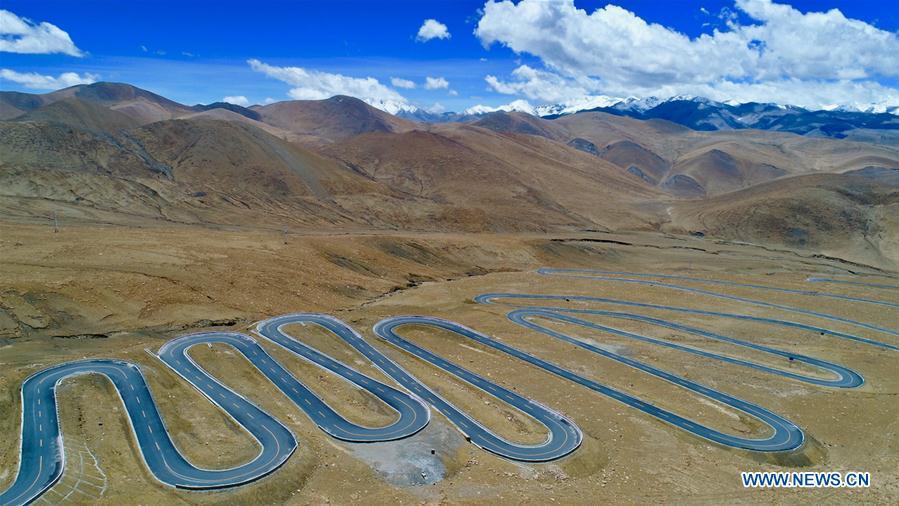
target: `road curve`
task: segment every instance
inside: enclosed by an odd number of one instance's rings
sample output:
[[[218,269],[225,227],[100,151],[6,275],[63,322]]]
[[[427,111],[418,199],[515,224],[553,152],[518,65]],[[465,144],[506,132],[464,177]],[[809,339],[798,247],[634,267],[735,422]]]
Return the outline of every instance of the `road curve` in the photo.
[[[741,340],[735,338],[657,318],[634,314],[600,310],[583,310],[560,308],[522,308],[509,313],[508,318],[516,324],[544,333],[647,372],[642,366],[638,367],[625,357],[594,346],[566,335],[561,334],[534,323],[530,318],[541,317],[596,330],[716,360],[757,370],[810,384],[833,388],[857,388],[865,382],[859,373],[834,363]],[[572,313],[630,320],[672,329],[722,342],[728,343],[784,358],[791,362],[803,363],[830,374],[830,378],[802,374],[712,352],[618,329],[560,313]]]
[[[242,396],[217,381],[191,359],[187,351],[200,344],[226,344],[237,350],[301,409],[324,431],[336,438],[356,442],[389,441],[414,434],[428,424],[430,413],[427,407],[414,397],[373,380],[283,334],[273,335],[273,341],[296,352],[299,346],[305,348],[299,355],[368,391],[398,412],[398,419],[386,427],[374,428],[358,426],[344,419],[301,383],[249,336],[238,333],[213,332],[187,335],[168,342],[159,349],[158,358],[225,412],[255,438],[262,450],[249,462],[231,469],[210,470],[197,467],[188,462],[174,445],[138,366],[118,360],[93,360],[67,363],[45,369],[26,379],[22,386],[22,424],[19,469],[13,484],[0,495],[0,505],[26,504],[36,499],[62,476],[65,464],[63,441],[59,428],[56,400],[56,385],[65,378],[85,374],[101,374],[110,379],[119,394],[144,461],[155,478],[165,485],[188,489],[211,489],[237,486],[259,479],[280,467],[297,448],[297,442],[290,430],[273,417]]]
[[[801,430],[789,421],[761,407],[563,333],[536,323],[535,319],[542,318],[575,325],[744,367],[819,386],[833,388],[856,388],[865,382],[859,373],[834,363],[765,346],[658,318],[638,314],[594,309],[580,309],[556,306],[528,306],[512,310],[507,316],[509,320],[521,326],[561,340],[655,376],[755,417],[773,429],[775,434],[765,440],[747,439],[724,434],[651,405],[634,397],[578,375],[497,341],[488,338],[481,343],[528,362],[564,378],[592,389],[696,435],[729,446],[758,451],[785,451],[798,448],[804,439]],[[542,275],[560,274],[583,278],[661,286],[821,317],[891,334],[895,331],[818,312],[713,292],[697,288],[638,279],[642,277],[654,277],[775,290],[802,295],[829,297],[865,304],[896,305],[889,302],[842,296],[821,292],[785,289],[749,284],[672,275],[574,269],[538,269]],[[755,351],[785,358],[790,362],[803,363],[826,373],[829,377],[798,373],[622,330],[573,316],[579,315],[638,321],[740,346]],[[895,345],[825,328],[785,320],[608,298],[576,295],[505,293],[487,293],[475,297],[475,302],[485,304],[503,301],[519,306],[512,301],[517,299],[521,301],[592,302],[738,319],[813,331],[888,349],[899,350]]]
[[[751,439],[725,434],[655,406],[630,395],[579,375],[564,368],[455,323],[428,317],[397,317],[384,320],[375,326],[375,334],[421,358],[455,374],[453,370],[447,368],[442,359],[412,345],[398,336],[394,329],[403,325],[431,326],[451,331],[509,355],[557,376],[590,389],[638,409],[663,421],[710,440],[727,446],[763,452],[790,451],[802,445],[804,438],[802,431],[791,422],[763,408],[628,358],[595,347],[583,346],[591,351],[610,357],[715,400],[719,401],[756,418],[772,429],[772,435],[762,439]],[[543,331],[573,344],[582,344],[578,339],[531,324],[524,318],[531,316],[559,317],[561,316],[545,310],[522,310],[510,314],[511,321]],[[528,399],[499,396],[503,400],[524,412],[527,406]]]
[[[354,424],[341,416],[297,379],[269,354],[251,337],[243,334],[218,332],[194,334],[178,338],[165,344],[159,351],[159,358],[233,417],[237,414],[229,408],[242,409],[232,404],[222,404],[222,390],[228,390],[212,378],[193,361],[187,353],[190,348],[199,344],[211,344],[215,343],[231,345],[243,355],[302,411],[325,432],[338,439],[353,442],[376,442],[394,440],[412,435],[426,426],[429,420],[429,410],[421,402],[406,394],[376,381],[284,334],[276,327],[269,328],[268,323],[278,319],[274,319],[258,324],[266,330],[260,334],[284,347],[295,346],[289,350],[310,362],[341,377],[359,388],[364,389],[385,403],[398,413],[398,419],[386,427],[371,428]],[[237,394],[233,394],[247,404],[251,404]],[[270,337],[269,329],[279,333]],[[289,316],[280,319],[290,320]]]
[[[430,419],[430,410],[419,398],[377,381],[316,350],[285,333],[283,327],[293,324],[313,324],[323,327],[360,352],[381,369],[390,364],[390,360],[370,345],[354,330],[341,320],[328,315],[313,313],[299,313],[277,317],[257,323],[256,332],[292,353],[333,373],[355,386],[371,393],[398,413],[398,419],[388,426],[376,428],[359,426],[344,419],[297,381],[293,380],[294,385],[281,389],[327,433],[338,439],[353,442],[381,442],[404,438],[416,433],[425,427]],[[298,394],[297,389],[306,390]]]
[[[569,454],[579,447],[583,438],[582,432],[574,423],[559,413],[440,357],[402,338],[397,332],[398,327],[406,325],[426,326],[446,330],[481,343],[494,342],[488,337],[457,323],[437,318],[421,316],[402,316],[384,319],[375,325],[373,331],[377,336],[415,356],[432,364],[473,386],[527,414],[548,429],[549,436],[543,443],[536,445],[518,445],[500,437],[460,410],[446,399],[417,379],[394,364],[384,368],[385,372],[406,388],[427,401],[462,431],[470,442],[483,449],[509,459],[526,462],[543,462],[557,459]]]
[[[116,360],[89,360],[67,363],[45,369],[29,377],[22,385],[22,428],[19,470],[11,487],[0,494],[0,505],[28,504],[61,478],[65,466],[63,440],[60,432],[56,401],[56,388],[61,381],[69,377],[86,374],[101,374],[112,382],[126,411],[131,428],[147,467],[160,482],[175,487],[194,489],[207,489],[238,485],[252,481],[277,469],[296,450],[296,441],[290,431],[278,421],[220,385],[215,391],[217,404],[228,407],[227,412],[257,439],[263,449],[253,460],[239,467],[223,470],[207,470],[191,465],[177,449],[171,439],[139,367],[134,364]]]
[[[740,286],[770,289],[820,297],[835,297],[847,301],[890,306],[899,308],[899,304],[885,301],[873,300],[812,291],[807,292],[726,281],[666,275],[662,274],[621,272],[584,269],[562,269],[540,268],[537,272],[542,275],[560,275],[570,277],[591,279],[601,281],[628,283],[663,287],[675,290],[700,294],[718,298],[740,302],[747,304],[790,312],[838,322],[886,334],[895,337],[899,337],[899,331],[826,313],[774,303],[687,286],[659,281],[644,279],[636,279],[637,277],[650,278],[667,278],[672,277],[678,279],[733,286]],[[870,341],[869,344],[874,344],[899,350],[899,346],[885,345],[876,341]],[[633,276],[628,278],[618,276]]]
[[[506,316],[513,322],[654,376],[750,415],[771,428],[769,437],[755,439],[726,434],[575,373],[454,322],[426,316],[390,317],[376,324],[373,331],[380,338],[528,414],[548,429],[549,437],[537,445],[519,445],[499,437],[399,366],[340,319],[312,312],[286,315],[259,322],[255,334],[371,393],[396,412],[396,420],[383,427],[366,427],[347,421],[299,381],[249,335],[221,332],[193,334],[177,338],[160,347],[158,358],[246,429],[260,443],[260,453],[247,463],[230,469],[210,470],[194,466],[183,457],[171,439],[139,367],[120,360],[83,360],[50,367],[28,377],[21,386],[22,415],[19,469],[12,485],[0,494],[0,505],[25,504],[39,497],[62,476],[65,460],[56,404],[56,387],[63,379],[84,374],[101,374],[111,381],[119,395],[145,463],[155,478],[164,484],[187,489],[210,489],[241,485],[271,473],[284,463],[297,448],[296,438],[282,423],[215,379],[190,358],[189,349],[200,344],[224,344],[236,349],[329,435],[350,442],[388,441],[413,435],[427,425],[431,416],[425,401],[440,411],[477,446],[509,459],[527,462],[551,461],[569,454],[579,447],[584,436],[574,422],[551,409],[446,360],[404,339],[399,333],[403,326],[426,326],[452,332],[609,397],[695,435],[726,446],[761,452],[790,451],[800,447],[805,439],[800,427],[764,408],[537,323],[543,319],[591,329],[826,388],[856,388],[865,382],[861,375],[838,364],[761,345],[640,313],[644,309],[720,317],[810,331],[896,351],[897,345],[831,329],[782,319],[582,295],[490,293],[477,296],[474,301],[484,304],[507,302],[516,307]],[[539,274],[576,276],[603,281],[660,286],[846,324],[896,337],[897,331],[829,314],[647,278],[729,285],[891,307],[894,303],[826,293],[674,275],[564,269],[540,269]],[[726,343],[812,367],[817,373],[800,373],[633,333],[582,318],[586,316],[637,321]],[[292,337],[284,327],[296,324],[322,326],[359,352],[407,391],[384,385]],[[627,306],[636,310],[628,312],[529,304],[534,303],[588,302]]]
[[[545,294],[509,293],[498,292],[478,295],[474,298],[475,302],[486,304],[501,300],[519,299],[530,300],[543,300],[589,302],[601,303],[641,308],[710,316],[762,323],[816,332],[822,335],[829,335],[882,348],[899,351],[899,346],[867,338],[822,327],[785,320],[769,318],[737,313],[730,313],[673,306],[637,302],[626,300],[592,296]],[[541,308],[575,313],[581,310],[551,306],[535,306]]]

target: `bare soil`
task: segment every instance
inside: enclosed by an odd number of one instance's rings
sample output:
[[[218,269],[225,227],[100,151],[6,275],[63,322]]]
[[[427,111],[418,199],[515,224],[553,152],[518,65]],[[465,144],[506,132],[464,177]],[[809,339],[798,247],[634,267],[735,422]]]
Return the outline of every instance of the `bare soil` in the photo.
[[[657,287],[536,275],[541,265],[680,274],[899,301],[898,292],[846,285],[808,285],[807,275],[856,273],[896,276],[871,267],[797,251],[654,233],[465,234],[325,233],[288,234],[251,230],[172,226],[160,227],[71,226],[57,233],[43,226],[3,223],[0,234],[0,489],[11,483],[17,463],[21,380],[33,372],[53,364],[85,357],[117,357],[139,363],[178,447],[193,463],[206,467],[229,467],[252,457],[258,450],[254,439],[150,354],[169,339],[189,332],[216,329],[248,331],[256,320],[289,312],[322,311],[346,320],[379,348],[499,434],[522,443],[543,440],[543,428],[515,409],[374,338],[370,326],[389,315],[418,314],[449,318],[589,377],[726,432],[759,435],[765,431],[756,421],[627,367],[506,321],[507,305],[475,305],[470,299],[483,292],[560,293],[590,295],[792,319],[889,341],[888,336],[775,310]],[[811,333],[724,319],[657,311],[647,314],[840,363],[863,374],[867,384],[850,392],[821,388],[567,325],[565,331],[771,409],[801,426],[810,438],[804,449],[789,455],[765,456],[716,446],[601,396],[461,338],[420,328],[402,329],[403,335],[417,344],[570,416],[584,430],[584,445],[571,456],[550,464],[524,465],[501,459],[466,443],[438,412],[429,428],[406,441],[361,447],[332,440],[234,350],[226,346],[196,347],[190,354],[209,372],[272,413],[296,434],[301,447],[281,470],[255,484],[210,494],[172,490],[157,483],[144,467],[118,400],[105,378],[82,377],[65,382],[60,392],[60,413],[68,450],[80,458],[47,499],[96,504],[225,503],[349,504],[488,503],[711,503],[891,504],[899,500],[899,474],[896,469],[899,383],[893,352]],[[394,415],[376,400],[265,341],[262,346],[343,415],[357,423],[388,424]],[[740,485],[741,470],[870,470],[873,487],[865,490],[749,490]],[[725,293],[802,307],[896,328],[896,311],[877,306],[736,287],[683,283]],[[600,323],[783,368],[815,373],[735,346],[626,320],[591,318]],[[382,381],[390,382],[358,354],[321,329],[294,326],[291,334]],[[79,477],[99,483],[98,488],[80,484]],[[621,306],[588,305],[626,312]]]

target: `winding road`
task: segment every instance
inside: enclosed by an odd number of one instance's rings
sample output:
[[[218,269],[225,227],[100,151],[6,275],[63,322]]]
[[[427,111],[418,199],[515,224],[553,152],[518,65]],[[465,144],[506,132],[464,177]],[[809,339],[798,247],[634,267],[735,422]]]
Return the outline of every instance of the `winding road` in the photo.
[[[574,421],[553,409],[432,353],[400,336],[404,327],[432,328],[453,333],[620,402],[665,423],[724,446],[762,452],[780,452],[798,449],[806,437],[797,425],[763,407],[541,324],[544,320],[594,330],[823,388],[852,389],[865,383],[861,374],[835,363],[766,346],[641,313],[642,309],[734,319],[827,335],[897,352],[898,345],[808,323],[754,315],[647,303],[604,297],[553,294],[487,293],[474,298],[479,304],[506,304],[514,307],[507,317],[518,326],[535,331],[661,379],[753,417],[769,428],[765,437],[753,438],[728,434],[581,375],[457,323],[428,316],[390,317],[374,325],[374,334],[391,346],[434,366],[530,416],[547,429],[547,440],[533,445],[518,444],[500,437],[369,343],[349,325],[331,316],[311,312],[286,315],[259,322],[254,334],[374,395],[397,414],[393,422],[383,427],[365,427],[348,421],[302,383],[264,349],[254,337],[239,333],[219,332],[192,334],[169,341],[160,348],[157,357],[247,431],[259,443],[260,451],[251,461],[231,469],[203,469],[188,462],[172,440],[139,366],[119,360],[96,359],[65,363],[44,369],[27,378],[21,386],[21,432],[19,468],[13,484],[0,494],[1,505],[28,504],[59,481],[66,463],[56,403],[56,390],[61,381],[77,375],[98,374],[109,378],[119,395],[145,464],[157,480],[168,486],[189,489],[211,489],[238,486],[259,479],[281,467],[298,447],[297,439],[285,425],[241,395],[214,378],[192,359],[188,351],[196,345],[226,345],[239,352],[322,430],[336,439],[356,443],[387,441],[409,437],[424,428],[430,420],[429,404],[440,412],[475,445],[504,458],[526,462],[552,461],[576,451],[584,436]],[[656,286],[837,323],[894,338],[899,331],[827,313],[708,290],[680,282],[710,284],[875,305],[891,310],[899,304],[838,294],[675,275],[590,270],[589,269],[539,269],[540,275],[585,278],[597,281]],[[805,364],[813,373],[802,373],[630,332],[585,318],[635,321],[741,347],[750,355],[764,355],[774,359]],[[292,337],[286,327],[312,325],[326,329],[366,358],[401,388],[382,383]],[[565,306],[571,302],[627,306],[635,312]],[[815,281],[859,284],[852,281],[810,278]],[[864,283],[867,287],[888,289],[893,286]]]
[[[240,352],[261,373],[277,387],[324,431],[336,438],[356,442],[388,441],[410,436],[426,426],[430,416],[428,407],[412,396],[369,378],[280,332],[280,326],[266,325],[274,319],[259,325],[265,337],[270,333],[273,341],[308,361],[328,370],[377,397],[397,412],[397,420],[386,427],[374,428],[358,426],[344,419],[300,382],[251,337],[243,334],[218,332],[187,335],[168,342],[159,349],[158,358],[227,414],[257,440],[261,449],[254,459],[238,467],[219,470],[202,469],[190,463],[174,445],[138,365],[116,360],[93,360],[67,363],[40,371],[24,381],[21,389],[23,410],[19,469],[12,486],[0,494],[0,505],[26,504],[37,498],[61,478],[65,464],[63,441],[60,433],[56,402],[56,387],[65,378],[85,374],[100,374],[111,380],[121,399],[144,461],[155,478],[165,485],[188,489],[214,489],[242,485],[263,477],[280,467],[297,448],[297,440],[288,428],[253,403],[216,380],[191,359],[187,351],[200,344],[225,344]],[[309,315],[308,321],[315,320],[344,339],[347,332],[358,335],[336,319],[324,316]],[[281,324],[305,322],[301,314],[288,320],[282,317]]]

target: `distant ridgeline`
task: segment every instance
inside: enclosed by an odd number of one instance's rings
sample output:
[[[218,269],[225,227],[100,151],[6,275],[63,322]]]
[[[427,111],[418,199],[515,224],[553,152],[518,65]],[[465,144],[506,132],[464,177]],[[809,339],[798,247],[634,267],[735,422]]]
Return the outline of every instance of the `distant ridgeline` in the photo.
[[[729,104],[696,97],[677,97],[667,100],[646,99],[642,100],[629,99],[598,107],[591,107],[587,105],[583,108],[554,105],[535,107],[532,113],[547,120],[581,112],[599,112],[645,120],[653,119],[670,121],[696,130],[705,131],[749,129],[770,130],[838,138],[845,138],[848,131],[860,129],[865,130],[894,131],[899,137],[899,115],[888,112],[868,112],[844,110],[810,110],[795,106],[787,106],[771,103],[757,103]],[[400,113],[399,116],[422,121],[437,122],[460,121],[476,121],[482,114],[447,113],[433,114],[422,111]]]

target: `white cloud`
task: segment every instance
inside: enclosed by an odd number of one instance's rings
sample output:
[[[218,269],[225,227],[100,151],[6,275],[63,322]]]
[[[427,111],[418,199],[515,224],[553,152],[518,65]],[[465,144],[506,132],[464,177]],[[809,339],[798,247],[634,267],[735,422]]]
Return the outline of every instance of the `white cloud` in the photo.
[[[426,112],[434,114],[440,114],[446,111],[446,109],[441,103],[437,102],[436,102],[431,106],[427,108],[426,107]]]
[[[881,110],[899,106],[899,90],[887,87],[872,81],[859,82],[846,80],[834,81],[806,81],[795,79],[784,79],[757,83],[737,83],[725,82],[715,85],[705,85],[693,87],[689,94],[706,97],[719,101],[733,100],[740,103],[751,102],[769,102],[774,101],[784,104],[796,105],[812,109],[828,109],[840,106],[862,110],[873,108]]]
[[[501,94],[522,95],[531,99],[549,102],[560,102],[587,95],[596,90],[599,86],[598,81],[585,77],[575,78],[566,78],[551,72],[535,69],[527,65],[521,65],[512,72],[511,80],[504,81],[492,75],[485,76],[485,80],[491,89]]]
[[[22,73],[8,69],[0,69],[0,79],[10,81],[18,84],[30,89],[47,90],[54,90],[82,84],[90,84],[96,82],[100,76],[95,74],[85,73],[82,75],[72,72],[68,72],[62,73],[57,77],[35,73]]]
[[[276,101],[275,99],[270,97],[266,97],[263,101],[263,104],[267,105],[270,104],[275,103]]]
[[[562,106],[561,111],[570,112],[578,110],[609,106],[623,99],[596,93],[606,90],[619,96],[660,97],[664,98],[680,95],[699,96],[722,102],[731,101],[740,103],[753,102],[775,102],[814,109],[831,108],[835,105],[863,110],[891,108],[899,105],[899,90],[870,81],[860,82],[848,80],[830,81],[787,79],[750,83],[723,81],[712,83],[677,83],[649,86],[634,84],[623,86],[604,84],[597,80],[586,78],[567,78],[554,73],[535,69],[524,65],[513,70],[511,79],[504,81],[490,74],[484,79],[493,91],[509,95],[522,95],[530,99]]]
[[[408,89],[412,89],[416,88],[416,84],[413,81],[396,77],[391,77],[391,82],[392,86],[399,88]]]
[[[496,42],[518,52],[537,56],[546,67],[544,71],[521,65],[508,80],[488,75],[488,83],[495,90],[542,100],[557,100],[600,91],[607,94],[668,96],[706,90],[708,94],[731,92],[761,97],[765,101],[784,101],[791,96],[803,99],[809,107],[840,100],[864,100],[878,87],[895,96],[896,90],[876,83],[899,75],[899,35],[847,17],[838,10],[803,13],[790,6],[766,0],[736,0],[734,9],[722,14],[727,27],[692,38],[659,24],[648,23],[634,13],[612,4],[589,12],[575,7],[573,0],[522,0],[516,4],[506,0],[486,3],[475,33],[486,47]],[[753,22],[741,25],[737,11]],[[815,99],[806,98],[800,90],[807,90]]]
[[[552,105],[544,106],[540,106],[536,108],[537,115],[541,116],[553,114],[569,114],[584,110],[588,110],[603,107],[610,107],[625,100],[618,97],[611,97],[603,95],[588,95],[575,99],[563,101]]]
[[[449,90],[448,93],[451,96],[458,96],[458,92],[455,90]]]
[[[225,96],[222,100],[223,102],[244,107],[248,106],[250,103],[246,96]]]
[[[516,100],[507,104],[496,107],[493,107],[480,104],[470,107],[463,112],[466,114],[484,114],[501,111],[508,112],[516,111],[531,114],[535,114],[535,107],[525,100]]]
[[[416,41],[425,42],[434,39],[449,39],[451,36],[446,25],[434,19],[426,19],[417,32]]]
[[[29,19],[20,17],[9,11],[0,9],[0,52],[22,53],[29,54],[48,54],[59,53],[79,57],[84,56],[83,52],[77,48],[68,34],[56,26],[47,22],[35,23]]]
[[[288,93],[291,98],[299,100],[317,100],[329,98],[336,95],[348,95],[358,98],[375,107],[393,114],[402,111],[415,111],[415,107],[408,103],[407,99],[396,91],[386,86],[373,77],[359,78],[298,67],[284,67],[272,66],[252,58],[248,63],[253,70],[293,86]]]
[[[428,76],[425,81],[424,88],[428,90],[445,89],[449,88],[449,82],[445,78],[441,77],[432,77]]]

